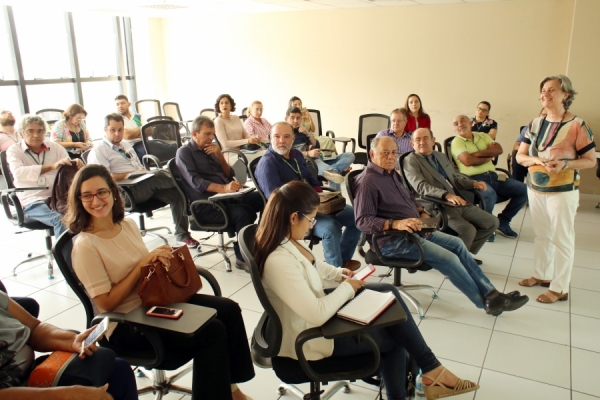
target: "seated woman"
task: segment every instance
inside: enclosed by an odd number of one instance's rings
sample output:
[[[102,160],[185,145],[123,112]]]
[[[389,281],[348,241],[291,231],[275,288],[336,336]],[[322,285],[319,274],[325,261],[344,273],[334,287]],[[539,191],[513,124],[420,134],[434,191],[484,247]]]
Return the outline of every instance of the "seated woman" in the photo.
[[[265,119],[261,118],[263,111],[263,105],[260,101],[256,100],[250,106],[247,111],[248,117],[244,123],[244,127],[248,134],[253,137],[258,138],[262,141],[268,141],[270,133],[271,128],[271,124]]]
[[[318,134],[318,132],[315,132],[316,128],[311,116],[308,110],[302,106],[302,102],[300,98],[294,95],[289,101],[288,108],[297,107],[301,109],[302,115],[301,125],[310,132]]]
[[[236,104],[231,96],[227,94],[223,94],[218,97],[215,106],[218,116],[214,119],[215,129],[215,134],[220,145],[223,150],[231,149],[240,150],[241,146],[252,144],[258,145],[262,139],[250,136],[244,127],[238,116],[230,114],[235,110]]]
[[[87,347],[81,352],[82,343],[95,327],[78,334],[60,329],[50,324],[41,322],[32,316],[0,290],[0,399],[18,400],[23,399],[64,399],[133,400],[138,398],[135,378],[129,364],[123,360],[116,357],[110,349],[98,348],[95,343]],[[34,360],[34,351],[47,352],[57,350],[82,354],[70,361],[61,376],[56,387],[42,388],[26,386],[33,366],[41,360]]]
[[[404,129],[404,132],[412,132],[419,128],[427,128],[431,130],[431,121],[429,115],[425,113],[423,109],[420,97],[416,94],[410,94],[407,98],[404,107],[408,112],[407,118],[407,122]]]
[[[378,330],[369,332],[381,351],[381,373],[389,400],[405,399],[406,356],[405,350],[414,358],[423,373],[424,390],[428,400],[476,390],[479,386],[475,383],[459,379],[441,365],[427,345],[396,288],[389,284],[370,284],[351,278],[354,273],[347,269],[336,268],[315,258],[303,241],[308,230],[314,226],[319,197],[312,187],[300,181],[293,181],[274,191],[269,200],[257,231],[254,254],[266,292],[283,325],[283,336],[279,356],[297,359],[294,345],[298,334],[307,329],[325,324],[348,300],[353,298],[357,290],[364,286],[372,290],[392,292],[409,317],[406,322]],[[331,340],[320,338],[309,341],[304,346],[304,353],[308,360],[320,360],[324,358],[357,355],[372,351],[365,344],[357,345],[352,337]],[[323,279],[342,282],[334,291],[326,292],[323,288]]]
[[[91,164],[81,169],[75,177],[69,192],[68,209],[65,219],[66,224],[72,232],[79,233],[74,242],[72,254],[73,268],[92,299],[99,312],[113,311],[126,313],[142,305],[137,293],[141,267],[148,263],[158,260],[167,266],[172,255],[170,246],[161,246],[149,252],[134,221],[130,219],[124,219],[124,205],[117,186],[110,173],[104,166]],[[240,308],[238,304],[226,298],[197,294],[188,303],[217,309],[217,317],[205,325],[199,334],[191,338],[178,336],[164,331],[159,332],[165,347],[165,354],[176,359],[194,359],[192,391],[194,399],[225,399],[244,400],[248,399],[234,383],[244,382],[253,378],[254,372]],[[144,337],[124,324],[111,324],[107,335],[108,341],[132,348],[147,349],[150,345]]]
[[[77,158],[81,158],[81,154],[93,146],[90,136],[85,124],[85,118],[88,114],[80,104],[72,104],[64,111],[62,120],[56,122],[52,128],[52,140],[65,148],[72,159]]]

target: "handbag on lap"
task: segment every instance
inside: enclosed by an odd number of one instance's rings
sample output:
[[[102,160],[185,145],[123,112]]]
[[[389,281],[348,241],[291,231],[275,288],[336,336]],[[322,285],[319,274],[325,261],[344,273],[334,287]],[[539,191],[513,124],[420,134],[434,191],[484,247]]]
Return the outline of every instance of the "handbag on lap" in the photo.
[[[344,209],[346,205],[346,200],[339,191],[325,191],[323,192],[319,192],[320,203],[317,210],[317,213],[326,215],[336,213]]]
[[[138,290],[138,294],[144,306],[157,306],[166,305],[172,303],[184,303],[190,300],[190,298],[200,290],[203,286],[187,245],[179,247],[173,247],[173,253],[174,257],[170,260],[170,266],[165,266],[158,260],[152,263],[147,264],[141,268],[141,272],[140,285]]]

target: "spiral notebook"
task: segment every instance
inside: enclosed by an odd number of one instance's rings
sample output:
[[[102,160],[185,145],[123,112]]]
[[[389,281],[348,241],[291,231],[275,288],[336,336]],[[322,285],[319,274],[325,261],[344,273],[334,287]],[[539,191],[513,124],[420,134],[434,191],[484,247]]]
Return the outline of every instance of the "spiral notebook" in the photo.
[[[373,321],[390,306],[395,302],[395,296],[390,292],[379,292],[368,289],[364,289],[362,292],[349,302],[337,312],[337,316],[357,323],[363,325],[368,325]]]

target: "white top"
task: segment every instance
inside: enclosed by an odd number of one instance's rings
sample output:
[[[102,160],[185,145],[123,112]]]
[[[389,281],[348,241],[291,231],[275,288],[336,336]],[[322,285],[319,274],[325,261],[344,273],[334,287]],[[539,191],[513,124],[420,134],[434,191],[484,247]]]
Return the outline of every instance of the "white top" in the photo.
[[[100,164],[105,166],[112,173],[127,173],[136,171],[144,168],[132,146],[128,143],[123,141],[118,145],[114,145],[104,138],[100,144],[92,148],[88,156],[88,164]]]
[[[133,119],[122,115],[122,116],[124,120],[124,128],[127,129],[134,129],[139,128],[141,129]],[[143,140],[140,136],[139,138],[133,139],[122,139],[123,141],[132,145]]]
[[[21,140],[21,135],[16,130],[13,135],[3,131],[0,131],[0,151],[5,151],[11,146]]]
[[[13,180],[15,188],[44,186],[48,189],[38,190],[30,190],[16,193],[23,208],[36,201],[45,200],[51,196],[53,186],[58,170],[52,170],[41,175],[42,165],[52,164],[64,158],[70,158],[67,152],[61,145],[47,141],[44,142],[43,149],[39,155],[31,151],[24,140],[23,140],[7,149],[7,160],[13,176]]]
[[[214,120],[216,136],[223,150],[230,149],[238,149],[242,145],[248,144],[249,135],[238,116],[231,115],[228,119],[217,117]]]
[[[82,232],[75,237],[72,253],[72,262],[74,271],[91,298],[107,293],[118,283],[125,278],[138,263],[149,253],[136,224],[132,219],[126,218],[121,223],[122,230],[113,239],[104,239],[90,233]],[[141,300],[137,293],[138,285],[134,289],[114,311],[126,313],[142,305]],[[109,330],[111,334],[117,323],[111,323]],[[100,314],[107,311],[95,304]]]
[[[304,330],[323,325],[327,321],[336,313],[345,302],[354,297],[354,291],[351,285],[346,282],[339,285],[333,292],[326,296],[323,289],[323,279],[342,281],[342,269],[334,267],[323,261],[316,261],[314,266],[289,240],[285,239],[276,250],[269,255],[266,261],[262,281],[269,299],[282,322],[283,336],[279,356],[297,359],[295,348],[295,342],[298,335]],[[305,343],[303,350],[308,360],[318,360],[331,356],[333,349],[333,340],[322,338],[318,338]],[[310,252],[304,243],[299,242],[306,250]]]

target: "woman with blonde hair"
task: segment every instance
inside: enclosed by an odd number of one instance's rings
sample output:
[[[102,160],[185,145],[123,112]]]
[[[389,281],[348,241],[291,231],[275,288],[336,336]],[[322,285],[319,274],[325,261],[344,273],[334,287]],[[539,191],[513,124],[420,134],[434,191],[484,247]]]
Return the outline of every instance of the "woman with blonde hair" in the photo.
[[[313,120],[307,108],[303,108],[302,101],[299,97],[293,96],[289,101],[288,108],[295,107],[300,108],[302,117],[301,124],[304,128],[310,132],[315,133],[316,128]]]
[[[248,107],[247,112],[248,117],[244,123],[244,127],[250,136],[264,140],[268,141],[271,129],[271,125],[266,119],[262,118],[263,108],[262,102],[256,100]]]

